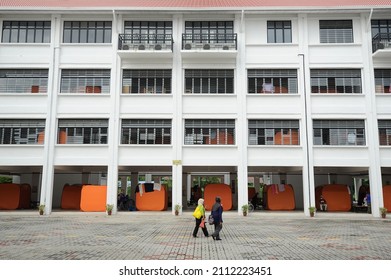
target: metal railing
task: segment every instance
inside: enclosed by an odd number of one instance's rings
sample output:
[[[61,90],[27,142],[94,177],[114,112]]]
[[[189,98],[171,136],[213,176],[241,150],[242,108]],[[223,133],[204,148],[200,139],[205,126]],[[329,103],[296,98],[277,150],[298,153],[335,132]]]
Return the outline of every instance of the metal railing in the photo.
[[[214,50],[220,49],[225,50],[237,50],[237,33],[231,34],[182,34],[182,49],[187,50],[195,49]]]
[[[156,51],[163,50],[173,50],[173,40],[171,34],[119,34],[119,38],[118,47],[119,50],[158,50]]]
[[[372,39],[372,51],[373,53],[380,49],[389,48],[391,48],[391,33],[377,33]]]

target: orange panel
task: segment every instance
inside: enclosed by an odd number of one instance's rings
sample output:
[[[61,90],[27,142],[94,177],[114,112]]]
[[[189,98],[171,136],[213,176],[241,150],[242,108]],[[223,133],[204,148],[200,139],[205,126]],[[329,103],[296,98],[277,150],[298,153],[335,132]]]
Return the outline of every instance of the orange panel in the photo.
[[[81,193],[80,210],[86,212],[105,212],[106,210],[107,192],[107,186],[93,185],[84,185],[82,188]]]
[[[0,184],[0,210],[14,210],[18,208],[20,199],[20,185],[18,184],[4,183],[6,184]]]
[[[209,211],[212,207],[215,202],[216,195],[217,197],[218,195],[221,199],[221,203],[225,212],[232,209],[232,194],[231,187],[230,185],[222,184],[209,184],[205,186],[204,191],[204,199],[205,209]]]
[[[316,196],[316,205],[319,210],[319,201],[320,195],[324,195],[323,196],[327,203],[327,211],[350,211],[352,202],[351,201],[351,197],[347,185],[339,184],[332,184],[328,185],[324,185],[321,187],[321,191],[315,192]]]
[[[144,185],[140,183],[139,188],[143,188],[143,192],[141,196],[139,191],[136,194],[136,206],[137,210],[142,211],[163,211],[167,209],[168,199],[168,194],[164,185],[161,186],[161,190],[155,190],[151,192],[145,192]]]
[[[388,209],[388,212],[391,212],[391,185],[387,185],[383,186],[383,199],[384,207]]]
[[[295,208],[295,200],[294,191],[292,185],[288,184],[281,186],[278,184],[274,184],[272,185],[267,185],[265,189],[266,208],[269,210],[294,210]]]
[[[23,209],[30,209],[31,195],[31,186],[28,184],[21,184],[20,187],[20,199],[19,203],[18,208]]]
[[[62,192],[61,204],[61,208],[63,209],[74,210],[80,210],[81,194],[82,186],[80,185],[65,185]]]

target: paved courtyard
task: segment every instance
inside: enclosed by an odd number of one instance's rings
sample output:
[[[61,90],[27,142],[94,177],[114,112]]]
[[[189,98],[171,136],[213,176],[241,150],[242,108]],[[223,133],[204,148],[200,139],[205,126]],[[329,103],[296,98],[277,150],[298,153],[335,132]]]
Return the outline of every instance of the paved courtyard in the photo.
[[[103,213],[55,212],[48,216],[39,216],[37,212],[14,212],[0,211],[0,260],[179,260],[391,260],[391,218],[384,219],[374,218],[370,214],[342,213],[318,213],[315,218],[305,217],[302,212],[254,212],[246,217],[241,217],[235,212],[224,212],[224,225],[221,235],[222,241],[215,241],[211,238],[204,237],[201,230],[198,233],[198,238],[193,238],[192,231],[195,224],[191,212],[185,212],[179,216],[174,216],[169,212],[121,212],[110,217]],[[208,225],[208,231],[212,232],[212,227]]]

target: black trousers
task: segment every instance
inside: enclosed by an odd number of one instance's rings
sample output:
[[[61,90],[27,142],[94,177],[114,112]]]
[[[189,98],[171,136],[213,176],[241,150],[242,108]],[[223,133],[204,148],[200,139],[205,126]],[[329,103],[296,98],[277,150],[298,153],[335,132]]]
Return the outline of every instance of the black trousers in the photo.
[[[199,230],[199,226],[202,220],[202,218],[198,219],[194,219],[196,220],[196,224],[194,229],[193,234],[194,237],[197,236],[198,230]],[[208,231],[206,227],[206,222],[204,228],[202,228],[202,230],[205,236],[206,236],[210,235],[208,233]]]

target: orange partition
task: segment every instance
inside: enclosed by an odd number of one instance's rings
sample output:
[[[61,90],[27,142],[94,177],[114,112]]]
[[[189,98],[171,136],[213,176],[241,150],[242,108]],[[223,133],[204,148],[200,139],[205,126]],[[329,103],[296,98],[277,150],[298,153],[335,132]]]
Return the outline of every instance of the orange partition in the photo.
[[[20,198],[18,208],[23,209],[30,209],[31,195],[31,186],[28,184],[21,184],[20,187]]]
[[[388,209],[388,212],[391,212],[391,185],[384,185],[383,188],[383,199],[384,207]]]
[[[0,184],[0,210],[14,210],[18,208],[20,199],[20,185],[18,184],[7,183],[3,184]]]
[[[213,205],[215,202],[216,195],[217,197],[218,195],[221,199],[221,203],[225,212],[232,209],[232,193],[231,186],[226,184],[209,184],[205,186],[204,191],[204,201],[205,209],[209,211],[210,210],[211,210]]]
[[[265,208],[269,210],[295,210],[295,201],[294,190],[291,184],[273,184],[271,185],[267,185],[264,189],[264,200]]]
[[[140,184],[138,188],[142,188],[142,195],[140,191],[136,193],[136,209],[140,211],[163,211],[167,209],[168,203],[168,194],[165,186],[163,185],[160,186],[160,190],[156,190],[156,189],[151,192],[145,192],[144,184]]]
[[[322,194],[327,203],[327,211],[350,211],[352,203],[351,201],[351,197],[348,186],[343,184],[331,184],[329,185],[325,185],[317,187],[315,192],[316,206],[319,211],[320,207],[319,204],[320,196]]]
[[[62,209],[73,210],[80,210],[81,196],[82,186],[80,185],[64,185],[62,193],[61,203],[61,207]]]
[[[107,192],[107,186],[93,185],[83,185],[81,192],[81,196],[80,207],[81,211],[88,212],[105,212],[106,210]]]

